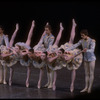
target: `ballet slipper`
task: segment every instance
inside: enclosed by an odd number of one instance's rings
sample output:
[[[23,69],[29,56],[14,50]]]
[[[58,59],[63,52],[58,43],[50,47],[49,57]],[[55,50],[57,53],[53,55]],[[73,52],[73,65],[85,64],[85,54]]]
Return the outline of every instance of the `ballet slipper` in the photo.
[[[91,93],[91,89],[89,89],[88,88],[87,93]]]
[[[49,89],[53,87],[52,84],[49,84],[48,89],[49,87]]]
[[[28,89],[29,85],[29,82],[26,82],[26,86]]]
[[[6,85],[8,83],[6,81],[2,81],[4,82],[2,83]]]
[[[57,90],[56,89],[56,87],[54,83],[53,85],[53,91]]]
[[[12,85],[12,81],[9,81],[9,86],[11,86]]]
[[[79,92],[87,92],[87,88],[84,88],[84,89]]]
[[[73,92],[74,90],[74,86],[72,84],[70,87],[70,92]]]
[[[38,89],[40,89],[41,85],[40,87],[40,82],[38,82],[38,87],[37,85]]]
[[[47,84],[43,86],[46,88],[49,86],[49,83],[48,82]]]

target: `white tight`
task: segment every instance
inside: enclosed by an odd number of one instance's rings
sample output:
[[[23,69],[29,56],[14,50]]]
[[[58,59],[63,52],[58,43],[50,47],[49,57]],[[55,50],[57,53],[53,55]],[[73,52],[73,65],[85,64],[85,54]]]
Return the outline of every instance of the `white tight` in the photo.
[[[91,90],[94,78],[94,73],[95,65],[95,61],[92,61],[88,62],[84,61],[84,65],[85,73],[85,88],[89,89],[90,90]]]

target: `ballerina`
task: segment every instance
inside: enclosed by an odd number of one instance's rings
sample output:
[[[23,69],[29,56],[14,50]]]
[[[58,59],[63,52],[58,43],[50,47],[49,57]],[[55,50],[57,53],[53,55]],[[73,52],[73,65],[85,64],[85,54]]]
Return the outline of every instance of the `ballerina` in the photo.
[[[65,50],[64,46],[67,47],[68,47],[73,44],[69,44],[73,42],[75,35],[75,24],[76,26],[74,19],[71,21],[73,22],[72,26],[71,35],[69,42],[70,43],[65,43],[65,45],[61,45],[61,46],[58,51],[57,48],[58,50],[57,46],[55,46],[56,48],[53,47],[54,45],[52,47],[51,51],[54,51],[50,54],[52,54],[51,57],[49,55],[49,68],[53,70],[54,72],[53,88],[54,91],[56,89],[55,82],[56,84],[56,79],[57,75],[56,70],[60,69],[64,67],[70,68],[68,66],[70,65],[65,62],[68,62],[72,59],[74,59],[73,62],[76,62],[78,58],[80,61],[77,66],[79,66],[76,68],[77,67],[73,67],[73,65],[71,61],[71,66],[70,70],[72,70],[72,81],[70,89],[71,92],[73,92],[73,87],[71,86],[74,86],[74,80],[75,78],[73,72],[74,74],[75,69],[77,69],[79,67],[82,61],[82,55],[81,54],[83,51],[80,53],[79,54],[79,50],[74,50],[73,52],[74,54],[70,56],[68,55],[69,54],[65,55]],[[78,57],[75,56],[76,54],[77,56]],[[54,43],[56,44],[56,42]],[[53,50],[54,48],[55,50]]]
[[[7,84],[6,80],[7,68],[8,67],[12,66],[13,65],[17,62],[15,59],[15,55],[14,57],[15,52],[11,51],[10,48],[11,47],[12,47],[14,40],[15,37],[18,31],[18,24],[16,24],[16,28],[12,36],[14,38],[11,38],[10,42],[8,47],[3,45],[1,45],[0,50],[1,50],[1,54],[6,56],[2,58],[4,59],[1,59],[0,61],[1,63],[4,68],[4,72],[3,77],[4,75],[3,84]]]
[[[67,50],[69,48],[73,45],[73,43],[75,36],[75,32],[76,24],[74,19],[72,19],[72,28],[70,37],[69,42],[67,42],[63,45],[60,46],[60,50],[61,48],[64,49],[64,54],[63,58],[65,59],[65,63],[63,63],[63,66],[68,68],[67,69],[72,71],[71,81],[70,90],[72,93],[74,90],[74,85],[76,74],[76,68],[77,70],[80,66],[82,62],[82,57],[83,59],[81,52],[80,55],[76,56],[72,62],[72,58],[71,60],[67,60],[71,58],[69,57],[72,57],[74,55],[79,54],[77,53],[81,51],[79,49],[73,50],[73,51],[69,53]],[[67,52],[67,56],[66,54]],[[78,64],[75,64],[76,63]]]
[[[31,61],[28,56],[27,54],[28,54],[27,50],[31,49],[30,45],[32,36],[33,35],[33,31],[35,26],[35,22],[33,19],[32,24],[30,30],[28,34],[28,37],[25,43],[23,42],[17,42],[15,45],[15,51],[18,57],[17,56],[17,60],[19,60],[21,65],[24,66],[28,67],[27,68],[27,76],[26,83],[26,87],[29,87],[29,80],[28,80],[30,76],[30,73]],[[10,74],[9,82],[10,86],[12,82],[11,79],[12,81],[13,70],[11,67]]]

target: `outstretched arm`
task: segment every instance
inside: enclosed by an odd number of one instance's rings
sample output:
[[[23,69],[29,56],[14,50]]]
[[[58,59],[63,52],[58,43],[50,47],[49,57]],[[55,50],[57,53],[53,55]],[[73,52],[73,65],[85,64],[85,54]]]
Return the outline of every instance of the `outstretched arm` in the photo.
[[[27,37],[26,43],[29,47],[30,46],[31,40],[33,34],[33,30],[35,26],[35,21],[33,19],[32,24],[30,30],[28,34],[28,39]]]
[[[63,29],[64,29],[62,25],[62,23],[60,23],[60,29],[56,39],[54,45],[57,45],[57,47],[61,38]]]
[[[73,44],[73,43],[75,36],[75,32],[76,24],[74,19],[72,19],[72,26],[71,33],[69,41],[69,43]]]
[[[10,47],[12,47],[14,42],[14,40],[19,29],[19,26],[17,22],[16,27],[16,28],[10,40]]]

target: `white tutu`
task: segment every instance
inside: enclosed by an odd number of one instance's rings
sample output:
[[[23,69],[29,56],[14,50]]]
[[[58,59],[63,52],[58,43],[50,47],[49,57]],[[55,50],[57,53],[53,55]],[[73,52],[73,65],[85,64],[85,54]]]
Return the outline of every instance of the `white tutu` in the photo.
[[[27,67],[31,65],[32,63],[33,62],[29,59],[26,61],[25,61],[22,59],[20,59],[20,63],[22,66],[26,66]]]
[[[28,49],[28,50],[32,48],[23,42],[18,42],[14,45],[16,46],[17,45],[21,47],[21,49]]]
[[[50,53],[53,53],[57,51],[58,50],[58,46],[56,45],[50,45],[47,51]]]
[[[43,44],[39,45],[38,44],[33,47],[34,51],[40,51],[45,52],[47,50],[45,49]]]
[[[36,61],[33,61],[33,66],[36,68],[40,68],[38,69],[45,67],[46,65],[47,64],[43,61],[40,63]]]
[[[7,66],[10,67],[17,63],[16,55],[14,54],[12,55],[11,55],[7,57],[5,57],[1,60],[0,61],[3,66]],[[2,45],[1,44],[0,49],[2,54],[5,54],[9,52],[9,51],[6,46]],[[11,52],[12,52],[12,51],[11,50]]]
[[[52,70],[58,70],[63,68],[62,64],[63,66],[63,61],[61,59],[57,59],[55,62],[48,64],[48,67]]]

